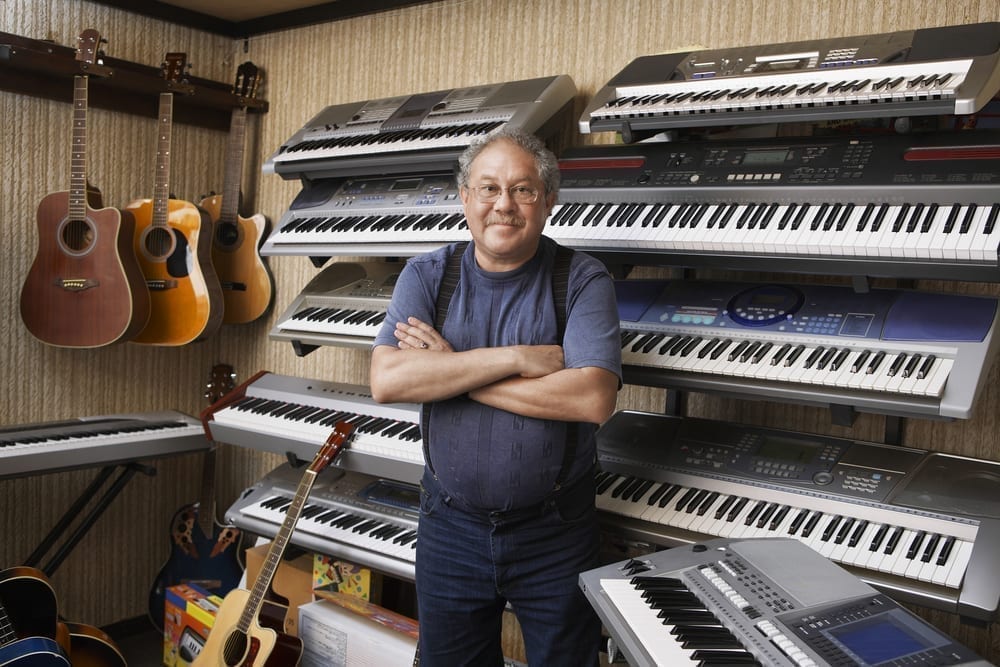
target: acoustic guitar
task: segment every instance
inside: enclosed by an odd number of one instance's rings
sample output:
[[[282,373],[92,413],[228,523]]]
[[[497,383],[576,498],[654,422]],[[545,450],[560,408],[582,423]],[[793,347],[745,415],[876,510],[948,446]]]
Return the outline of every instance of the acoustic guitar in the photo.
[[[30,333],[41,342],[60,347],[93,348],[129,340],[145,326],[150,312],[149,295],[139,266],[132,249],[134,221],[131,213],[113,208],[103,208],[99,191],[89,187],[86,172],[88,95],[89,72],[103,72],[98,49],[102,39],[95,29],[86,29],[79,35],[76,57],[82,73],[74,77],[74,94],[72,118],[70,190],[51,193],[42,199],[37,211],[38,250],[22,288],[20,299],[21,318]]]
[[[235,527],[222,525],[217,519],[214,488],[215,476],[216,445],[214,441],[204,457],[200,501],[185,505],[176,511],[170,523],[171,549],[170,556],[157,575],[148,598],[148,616],[155,627],[162,632],[164,625],[166,591],[169,587],[184,583],[193,583],[221,597],[238,586],[244,569],[240,556],[241,531]],[[212,369],[205,395],[211,405],[233,389],[235,375],[231,366],[217,363]]]
[[[80,623],[64,622],[69,635],[70,651],[70,659],[73,667],[127,667],[127,662],[109,635],[100,629],[90,625]]]
[[[58,618],[56,595],[47,577],[39,570],[28,567],[13,567],[0,572],[0,667],[14,666],[27,667],[69,666],[69,639],[66,628],[59,623]]]
[[[145,327],[134,337],[133,342],[166,346],[178,346],[205,339],[216,332],[222,321],[224,304],[220,284],[211,261],[211,223],[207,214],[188,201],[170,198],[169,192],[170,160],[174,94],[190,87],[182,81],[186,65],[186,55],[181,53],[168,53],[165,58],[164,77],[171,90],[159,95],[157,154],[153,198],[136,200],[125,206],[135,217],[134,251],[150,293],[151,313]]]
[[[249,60],[238,67],[233,92],[243,103],[232,110],[222,194],[213,194],[202,199],[199,204],[209,215],[213,223],[212,262],[221,284],[224,300],[223,324],[247,323],[257,319],[267,311],[273,300],[273,277],[258,251],[267,233],[268,220],[260,213],[245,218],[239,215],[247,110],[245,102],[254,99],[261,79],[259,69]]]
[[[281,628],[262,627],[260,612],[294,526],[297,521],[318,474],[335,460],[353,432],[355,425],[342,421],[337,423],[333,431],[303,475],[283,523],[272,542],[252,589],[235,589],[225,596],[205,645],[191,667],[291,667],[300,663],[302,648],[299,638],[284,633]]]

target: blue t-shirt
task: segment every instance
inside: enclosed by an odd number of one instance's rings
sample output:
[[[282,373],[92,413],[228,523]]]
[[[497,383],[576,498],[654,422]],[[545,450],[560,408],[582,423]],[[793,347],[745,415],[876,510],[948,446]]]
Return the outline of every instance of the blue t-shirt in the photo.
[[[463,396],[432,404],[429,428],[429,455],[435,474],[446,492],[470,508],[502,511],[534,505],[551,493],[562,463],[567,422],[530,418],[486,406]],[[479,268],[470,242],[461,263],[461,277],[453,295],[442,333],[455,351],[514,345],[559,344],[551,275],[556,251],[555,241],[543,236],[535,257],[517,270],[492,274]],[[600,367],[621,378],[621,346],[613,280],[603,264],[582,252],[575,252],[571,265],[566,301],[567,320],[563,344],[566,368]],[[373,345],[397,345],[393,332],[396,324],[410,316],[434,324],[435,303],[452,245],[411,259],[400,272],[385,319]],[[576,457],[566,478],[566,485],[591,472],[595,455],[594,424],[580,424]]]

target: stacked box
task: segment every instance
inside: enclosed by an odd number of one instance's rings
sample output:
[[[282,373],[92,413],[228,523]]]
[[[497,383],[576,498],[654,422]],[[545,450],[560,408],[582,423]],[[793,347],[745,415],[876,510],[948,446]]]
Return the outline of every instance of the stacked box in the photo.
[[[168,667],[189,667],[204,645],[223,599],[194,584],[179,584],[168,588],[166,592],[163,643],[163,663]]]
[[[300,620],[300,637],[303,641],[302,667],[364,667],[374,665],[381,667],[410,667],[414,662],[418,629],[416,621],[353,596],[326,591],[316,591],[322,599],[299,608]]]
[[[316,590],[323,590],[336,592],[357,597],[370,602],[378,603],[380,595],[380,579],[377,573],[373,573],[370,569],[345,561],[336,559],[322,554],[314,554],[313,561],[313,576],[312,587]]]

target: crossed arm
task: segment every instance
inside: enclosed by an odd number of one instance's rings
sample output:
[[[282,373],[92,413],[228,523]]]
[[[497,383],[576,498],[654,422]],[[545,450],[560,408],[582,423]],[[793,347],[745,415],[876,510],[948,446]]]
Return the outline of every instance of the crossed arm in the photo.
[[[379,402],[426,402],[446,399],[466,393],[472,399],[487,405],[532,418],[601,423],[611,416],[614,410],[619,379],[613,373],[597,367],[565,368],[562,347],[557,345],[522,345],[476,349],[458,352],[431,326],[412,317],[407,323],[398,323],[395,334],[398,341],[396,346],[381,345],[373,349],[370,383],[374,398]]]

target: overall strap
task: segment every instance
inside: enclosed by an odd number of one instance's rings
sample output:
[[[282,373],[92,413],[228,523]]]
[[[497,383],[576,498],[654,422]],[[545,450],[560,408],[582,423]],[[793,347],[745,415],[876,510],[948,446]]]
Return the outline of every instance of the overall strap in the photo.
[[[570,270],[574,250],[558,245],[554,263],[552,278],[552,289],[557,321],[557,335],[561,345],[564,340],[567,316],[567,298]],[[558,491],[565,482],[571,466],[575,458],[579,435],[578,422],[567,422],[566,433],[566,438],[561,466],[554,485],[554,490]]]
[[[462,260],[469,242],[464,241],[456,244],[452,253],[448,256],[444,274],[441,281],[435,304],[435,319],[433,325],[438,332],[442,330],[450,305],[451,300],[460,278]],[[423,453],[426,464],[432,473],[434,472],[429,453],[429,430],[431,407],[431,402],[424,402],[421,409],[421,428]]]

